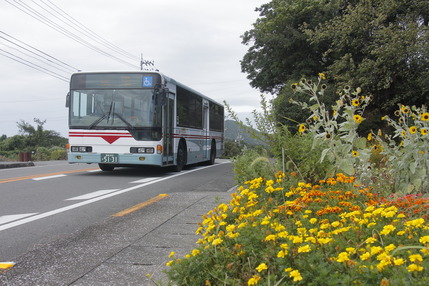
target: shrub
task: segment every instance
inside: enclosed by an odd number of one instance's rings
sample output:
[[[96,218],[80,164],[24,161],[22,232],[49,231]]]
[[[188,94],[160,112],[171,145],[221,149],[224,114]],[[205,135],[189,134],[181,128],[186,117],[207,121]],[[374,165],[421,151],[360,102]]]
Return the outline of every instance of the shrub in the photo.
[[[424,207],[417,213],[413,208],[413,203],[408,200],[408,205],[395,202],[384,201],[377,197],[371,188],[355,184],[355,178],[341,174],[315,184],[296,182],[296,177],[287,177],[281,172],[271,179],[257,178],[246,182],[233,194],[230,203],[220,205],[204,216],[197,233],[202,235],[197,247],[184,258],[174,258],[167,264],[171,267],[167,272],[170,279],[178,285],[427,285],[429,281],[429,224],[423,216],[427,218],[428,210]]]

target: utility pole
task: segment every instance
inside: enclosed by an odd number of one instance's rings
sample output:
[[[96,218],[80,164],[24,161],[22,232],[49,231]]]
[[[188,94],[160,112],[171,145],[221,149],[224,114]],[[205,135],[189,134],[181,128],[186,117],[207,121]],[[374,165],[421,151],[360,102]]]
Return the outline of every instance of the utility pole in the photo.
[[[143,54],[141,54],[141,56],[140,67],[143,72],[143,70],[148,71],[153,71],[154,69],[154,61],[146,60],[143,59]]]

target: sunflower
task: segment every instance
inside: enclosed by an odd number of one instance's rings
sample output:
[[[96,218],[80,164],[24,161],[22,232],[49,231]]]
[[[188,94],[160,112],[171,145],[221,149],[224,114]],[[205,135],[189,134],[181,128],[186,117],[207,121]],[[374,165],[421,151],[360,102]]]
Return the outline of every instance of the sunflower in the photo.
[[[355,114],[353,117],[354,121],[359,124],[363,121],[363,120],[362,116]]]
[[[417,131],[417,127],[416,126],[412,126],[409,128],[409,132],[412,134],[415,134]]]
[[[320,73],[317,75],[321,78],[319,79],[325,80],[326,79],[326,75],[324,73]]]
[[[352,153],[353,157],[355,157],[359,156],[359,153],[357,151],[353,150]]]
[[[402,105],[401,108],[401,112],[405,114],[408,114],[410,111],[409,107],[407,106]]]
[[[353,99],[352,101],[352,105],[356,107],[360,105],[360,103],[359,99]]]
[[[304,131],[305,133],[306,128],[304,124],[300,124],[298,130],[298,131],[301,135]]]
[[[421,120],[424,121],[429,121],[429,113],[426,112],[426,113],[421,114]]]
[[[424,128],[420,129],[421,136],[422,135],[427,135],[428,131],[428,129]]]

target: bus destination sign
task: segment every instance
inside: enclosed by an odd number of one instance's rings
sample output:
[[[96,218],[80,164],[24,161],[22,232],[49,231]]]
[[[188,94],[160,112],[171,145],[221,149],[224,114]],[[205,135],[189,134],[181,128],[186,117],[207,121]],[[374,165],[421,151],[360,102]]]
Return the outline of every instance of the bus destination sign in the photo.
[[[80,74],[74,74],[71,79],[70,86],[71,90],[91,89],[130,88],[136,89],[137,88],[152,88],[161,83],[161,79],[159,74],[151,73],[130,73],[126,74],[122,73],[92,73],[88,74],[82,73]]]

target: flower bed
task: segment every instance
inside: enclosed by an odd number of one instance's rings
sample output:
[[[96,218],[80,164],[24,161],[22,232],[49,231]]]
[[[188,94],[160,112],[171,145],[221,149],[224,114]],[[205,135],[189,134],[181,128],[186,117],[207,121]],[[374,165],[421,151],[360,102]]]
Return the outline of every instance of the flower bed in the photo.
[[[426,219],[428,214],[428,200],[418,196],[408,196],[401,199],[389,200],[375,195],[376,190],[356,184],[354,178],[339,174],[316,185],[297,181],[295,177],[278,172],[273,179],[256,178],[243,184],[233,195],[229,204],[222,204],[204,216],[197,233],[202,235],[197,247],[184,258],[174,258],[167,264],[171,267],[167,272],[170,279],[178,285],[429,285],[429,224]]]

